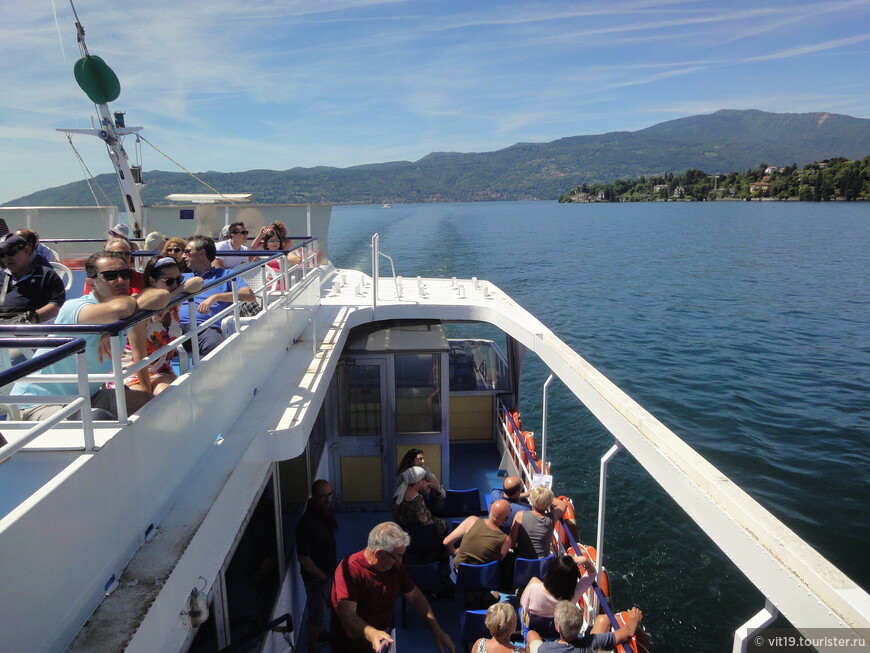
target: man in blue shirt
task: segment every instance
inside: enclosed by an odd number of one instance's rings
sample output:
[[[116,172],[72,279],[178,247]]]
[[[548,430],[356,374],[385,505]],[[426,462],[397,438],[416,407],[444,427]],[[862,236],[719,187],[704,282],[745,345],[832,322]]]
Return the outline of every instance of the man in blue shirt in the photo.
[[[228,277],[234,272],[230,269],[216,268],[212,266],[216,256],[216,246],[214,240],[208,236],[198,235],[189,239],[183,252],[184,261],[192,272],[184,275],[185,280],[195,275],[202,278],[205,286],[219,279],[227,280],[196,295],[194,299],[196,324],[200,324],[230,305],[233,301],[232,290],[232,282]],[[224,338],[220,325],[223,319],[209,327],[200,331],[198,335],[200,356],[204,357],[222,343]],[[240,301],[249,302],[255,301],[256,296],[243,280],[238,280],[238,296]],[[179,308],[179,322],[184,333],[190,330],[189,304],[185,302]],[[190,352],[191,344],[189,340],[184,346]]]
[[[527,497],[528,493],[523,493],[521,480],[515,476],[509,476],[504,478],[503,485],[503,490],[493,489],[490,495],[490,504],[502,499],[506,500],[510,505],[510,512],[506,520],[499,526],[504,533],[509,533],[516,514],[520,511],[531,510],[531,506],[528,501]]]
[[[643,615],[641,611],[635,607],[630,610],[627,622],[615,632],[609,632],[609,622],[597,619],[589,635],[580,636],[583,620],[582,612],[577,606],[569,601],[560,601],[556,606],[554,612],[554,625],[561,638],[555,641],[543,641],[540,635],[534,630],[528,630],[526,641],[529,653],[589,653],[600,650],[614,650],[617,646],[630,640],[637,630]]]

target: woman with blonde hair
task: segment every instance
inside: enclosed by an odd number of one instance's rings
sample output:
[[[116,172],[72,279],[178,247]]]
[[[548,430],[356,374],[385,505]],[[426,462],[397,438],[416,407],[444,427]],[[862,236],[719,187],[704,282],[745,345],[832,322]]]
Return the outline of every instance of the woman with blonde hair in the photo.
[[[488,607],[485,624],[491,635],[489,639],[481,638],[476,641],[472,648],[472,653],[520,653],[526,651],[525,644],[515,644],[510,641],[510,636],[516,631],[517,623],[517,614],[513,607],[507,602],[501,602]]]
[[[560,520],[564,514],[566,507],[565,502],[560,499],[555,499],[551,490],[544,486],[534,486],[529,494],[529,500],[533,510],[517,511],[512,527],[510,535],[517,557],[531,559],[548,557],[552,552],[552,538],[556,522]]]

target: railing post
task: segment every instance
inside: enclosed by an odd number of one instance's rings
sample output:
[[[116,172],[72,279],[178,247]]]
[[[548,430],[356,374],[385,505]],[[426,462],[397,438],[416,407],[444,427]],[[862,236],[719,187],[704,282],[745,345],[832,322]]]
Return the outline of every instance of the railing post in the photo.
[[[779,614],[776,608],[769,599],[765,599],[765,607],[735,631],[732,653],[745,653],[750,637],[773,622]]]
[[[623,447],[618,441],[608,451],[601,459],[600,464],[599,495],[597,537],[596,542],[597,558],[596,565],[599,572],[603,569],[604,553],[605,514],[607,494],[607,470],[609,462]],[[596,595],[593,605],[593,614],[598,614],[600,605]]]
[[[117,418],[119,422],[127,421],[128,417],[126,402],[125,388],[123,370],[121,359],[122,350],[120,343],[120,334],[113,334],[110,339],[113,372],[115,379],[115,386],[114,390],[116,400]],[[143,369],[140,373],[147,373],[147,369]]]
[[[377,308],[379,277],[379,234],[375,233],[372,237],[372,302],[373,310]]]
[[[543,386],[542,413],[542,445],[540,463],[541,473],[546,474],[546,458],[547,446],[546,448],[547,440],[548,389],[555,376],[551,374],[546,381]]]
[[[190,342],[192,343],[191,350],[191,355],[193,359],[193,367],[199,366],[200,361],[199,338],[199,331],[196,306],[194,302],[196,296],[192,296],[187,300],[188,308],[188,312],[190,329],[193,334]]]
[[[239,303],[238,288],[239,277],[238,276],[231,278],[231,287],[233,307],[233,316],[235,332],[239,334],[241,327],[240,319],[241,315],[241,308]]]
[[[84,446],[86,451],[91,451],[95,450],[95,443],[93,423],[90,407],[90,386],[88,380],[88,373],[87,360],[85,352],[76,353],[76,363],[78,378],[78,390],[80,395],[86,399],[86,405],[81,408],[81,417],[84,440]]]

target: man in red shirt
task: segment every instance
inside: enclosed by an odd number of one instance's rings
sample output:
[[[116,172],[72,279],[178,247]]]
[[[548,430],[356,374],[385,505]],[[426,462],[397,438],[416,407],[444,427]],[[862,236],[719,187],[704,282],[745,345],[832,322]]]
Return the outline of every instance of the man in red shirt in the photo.
[[[332,611],[331,646],[332,653],[366,653],[379,650],[383,643],[392,643],[393,639],[386,631],[393,622],[393,609],[399,594],[403,594],[432,632],[438,651],[455,653],[455,647],[449,636],[441,629],[425,596],[414,584],[401,561],[410,538],[395,522],[385,522],[375,526],[369,534],[366,548],[342,560],[335,572],[331,597]]]

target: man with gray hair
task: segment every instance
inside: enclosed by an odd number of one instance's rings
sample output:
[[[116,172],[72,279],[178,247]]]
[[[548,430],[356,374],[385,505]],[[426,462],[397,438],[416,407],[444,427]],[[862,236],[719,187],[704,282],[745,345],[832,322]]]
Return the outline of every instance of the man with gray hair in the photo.
[[[643,614],[636,606],[630,610],[627,623],[615,632],[609,632],[609,623],[605,615],[604,620],[596,619],[594,626],[589,634],[579,637],[583,624],[582,612],[577,605],[569,601],[560,601],[556,606],[554,612],[554,625],[561,638],[555,641],[543,641],[540,635],[534,630],[528,630],[526,641],[529,653],[591,653],[598,650],[612,650],[621,644],[630,640],[637,630]]]
[[[366,548],[342,560],[335,572],[331,598],[332,613],[331,646],[332,653],[365,653],[379,650],[382,645],[394,641],[387,631],[393,621],[394,604],[401,592],[432,632],[438,651],[455,653],[455,647],[449,636],[441,629],[425,596],[414,584],[401,561],[411,538],[394,522],[384,522],[374,527],[369,534]]]

